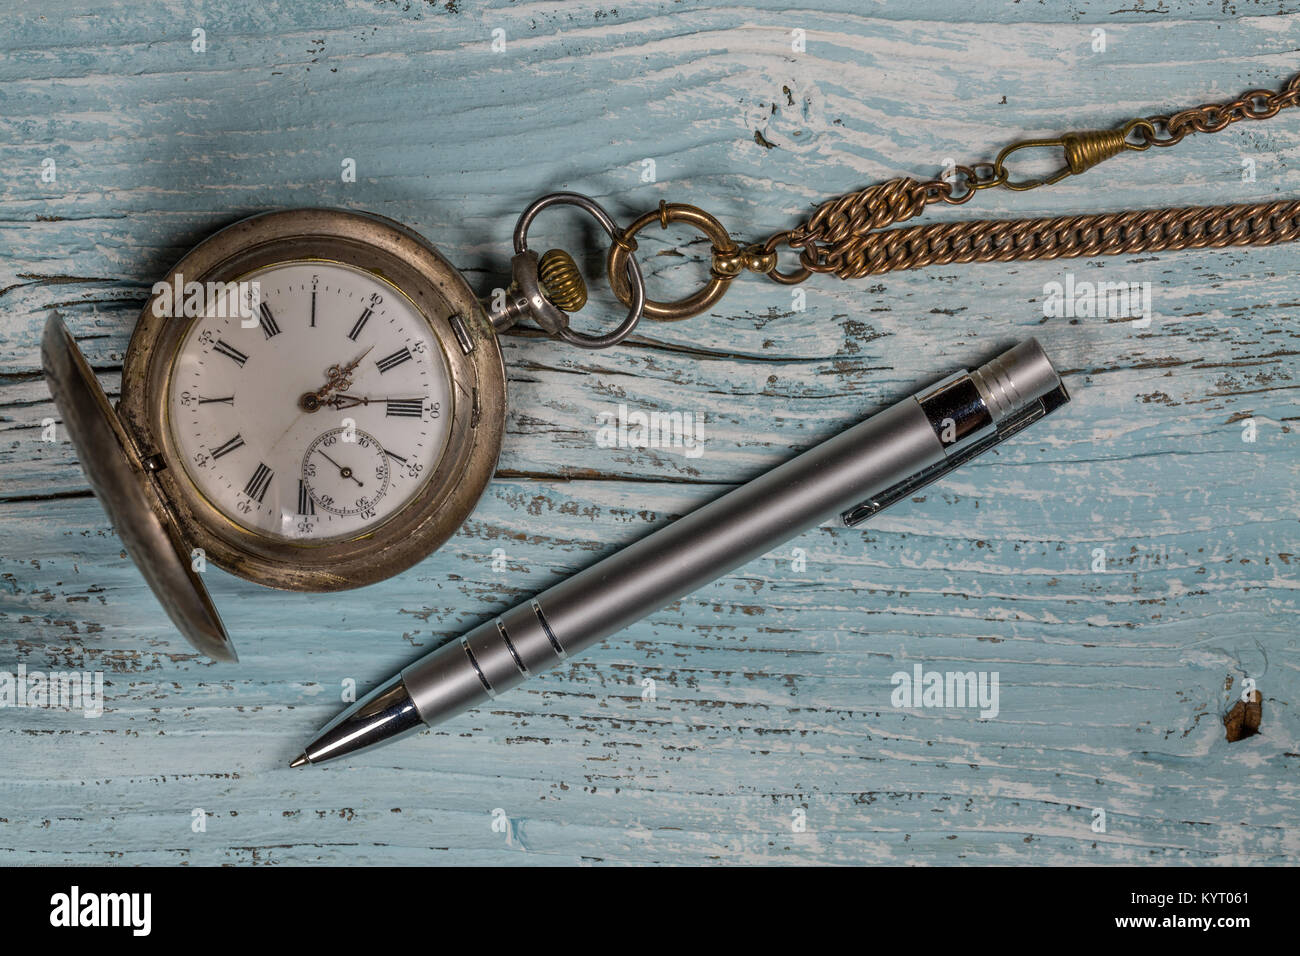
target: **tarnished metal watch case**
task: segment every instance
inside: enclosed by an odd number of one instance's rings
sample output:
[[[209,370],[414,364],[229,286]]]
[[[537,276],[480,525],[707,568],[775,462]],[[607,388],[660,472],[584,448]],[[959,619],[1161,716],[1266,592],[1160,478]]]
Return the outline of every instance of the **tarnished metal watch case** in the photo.
[[[410,502],[382,523],[355,537],[318,542],[281,540],[243,528],[218,511],[191,482],[168,424],[167,402],[175,358],[194,319],[155,314],[153,295],[145,305],[125,357],[116,424],[103,419],[111,414],[93,377],[61,323],[46,335],[46,372],[93,486],[117,528],[159,525],[147,543],[123,533],[129,551],[182,633],[207,654],[214,648],[210,616],[178,616],[178,606],[212,609],[201,581],[195,575],[157,574],[157,567],[189,564],[191,549],[203,549],[206,559],[246,579],[275,588],[310,591],[340,590],[369,584],[405,570],[439,547],[468,517],[492,475],[502,443],[506,405],[504,365],[495,332],[469,286],[452,265],[418,234],[383,217],[331,209],[302,209],[260,214],[227,227],[196,246],[164,277],[167,284],[234,282],[254,271],[280,262],[310,260],[349,265],[375,274],[409,298],[439,341],[450,378],[450,429],[440,458]],[[128,458],[127,467],[96,468],[90,462],[111,450]],[[172,593],[187,586],[202,592],[197,597]]]

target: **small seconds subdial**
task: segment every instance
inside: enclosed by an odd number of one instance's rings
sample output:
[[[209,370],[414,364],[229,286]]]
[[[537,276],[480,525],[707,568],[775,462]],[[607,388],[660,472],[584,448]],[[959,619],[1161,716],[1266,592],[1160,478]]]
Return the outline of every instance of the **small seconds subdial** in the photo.
[[[225,517],[249,531],[295,541],[329,541],[365,535],[413,501],[436,469],[448,440],[452,418],[451,381],[445,354],[430,321],[401,290],[376,274],[338,262],[311,260],[279,262],[248,274],[241,281],[259,284],[260,303],[242,314],[211,307],[195,318],[174,361],[169,387],[168,422],[187,474],[201,495]]]
[[[389,456],[377,440],[366,432],[341,426],[328,431],[317,437],[309,446],[302,462],[302,494],[306,500],[299,502],[299,512],[312,515],[316,505],[334,515],[373,517],[390,484]]]

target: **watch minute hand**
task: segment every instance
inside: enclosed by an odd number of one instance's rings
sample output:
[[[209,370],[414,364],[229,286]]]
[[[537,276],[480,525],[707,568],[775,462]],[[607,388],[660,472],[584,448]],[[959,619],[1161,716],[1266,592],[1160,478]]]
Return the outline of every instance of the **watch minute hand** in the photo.
[[[423,398],[395,399],[388,397],[355,396],[344,394],[340,394],[322,402],[322,404],[329,405],[339,409],[343,409],[367,405],[373,403],[383,403],[391,401],[419,401],[423,402]]]

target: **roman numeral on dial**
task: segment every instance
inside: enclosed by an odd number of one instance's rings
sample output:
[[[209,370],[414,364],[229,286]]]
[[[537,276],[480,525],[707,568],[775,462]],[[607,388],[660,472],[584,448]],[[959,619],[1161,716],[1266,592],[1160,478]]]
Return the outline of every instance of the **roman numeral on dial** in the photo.
[[[266,303],[261,303],[259,309],[260,316],[259,323],[267,340],[280,333],[281,330],[275,320],[271,311]]]
[[[358,337],[373,314],[373,309],[366,307],[348,334],[348,336],[351,340],[356,341]]]
[[[243,446],[245,443],[240,434],[236,434],[235,436],[216,448],[211,450],[211,455],[214,460],[232,452]]]
[[[248,355],[238,350],[221,339],[217,339],[213,347],[213,351],[229,358],[242,368],[248,359]]]
[[[252,476],[244,488],[244,493],[261,504],[269,487],[273,473],[265,464],[259,463]]]
[[[306,483],[301,479],[298,480],[298,515],[311,516],[315,515],[314,501],[309,492]]]
[[[423,399],[397,400],[388,399],[386,403],[386,416],[391,417],[409,417],[420,418],[422,415]]]
[[[376,364],[381,374],[386,372],[412,359],[412,355],[407,347],[403,347],[402,349],[376,361]]]

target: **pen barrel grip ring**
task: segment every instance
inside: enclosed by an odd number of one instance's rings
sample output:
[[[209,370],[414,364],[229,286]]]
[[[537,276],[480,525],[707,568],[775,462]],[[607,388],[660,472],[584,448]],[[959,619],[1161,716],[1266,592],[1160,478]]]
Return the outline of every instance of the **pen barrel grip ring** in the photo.
[[[538,603],[534,600],[519,605],[475,629],[465,636],[464,640],[482,672],[485,681],[495,694],[514,686],[529,676],[559,663],[568,654],[550,628]]]
[[[568,655],[547,624],[539,606],[530,600],[484,623],[403,671],[408,689],[424,722],[432,725],[462,710],[485,703],[534,674],[558,664]]]

